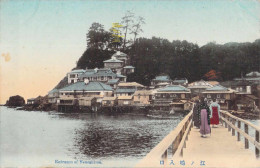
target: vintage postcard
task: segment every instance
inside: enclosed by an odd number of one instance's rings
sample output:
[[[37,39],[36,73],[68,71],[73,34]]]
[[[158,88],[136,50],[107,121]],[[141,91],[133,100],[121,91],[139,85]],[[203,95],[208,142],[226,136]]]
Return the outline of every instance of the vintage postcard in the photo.
[[[0,0],[0,168],[35,167],[112,167],[150,167],[163,168],[167,167],[212,168],[247,168],[260,167],[260,135],[260,0],[173,0],[169,1],[161,0],[125,0]]]

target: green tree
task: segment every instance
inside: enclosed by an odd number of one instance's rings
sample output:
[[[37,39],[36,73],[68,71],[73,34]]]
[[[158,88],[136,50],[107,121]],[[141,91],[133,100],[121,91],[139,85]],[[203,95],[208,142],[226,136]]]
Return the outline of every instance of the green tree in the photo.
[[[94,22],[89,29],[88,33],[87,34],[87,48],[105,49],[108,47],[108,44],[111,38],[111,33],[108,32],[104,30],[104,26],[102,24]]]

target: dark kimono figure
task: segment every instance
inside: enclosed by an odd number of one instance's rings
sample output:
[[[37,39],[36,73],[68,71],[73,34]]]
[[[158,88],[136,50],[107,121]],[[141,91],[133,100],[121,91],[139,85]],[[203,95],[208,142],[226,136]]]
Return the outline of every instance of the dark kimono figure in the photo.
[[[198,128],[200,128],[199,117],[198,109],[199,105],[199,100],[195,100],[195,102],[193,110],[193,116],[194,126]]]
[[[213,99],[213,101],[210,106],[210,113],[211,111],[210,116],[210,122],[213,126],[214,128],[214,125],[218,125],[219,124],[220,116],[220,106],[216,101],[216,99]]]
[[[210,110],[208,104],[207,106],[207,102],[203,101],[205,100],[203,99],[202,98],[198,108],[199,120],[200,128],[200,132],[202,137],[205,137],[206,135],[211,133],[210,122]]]

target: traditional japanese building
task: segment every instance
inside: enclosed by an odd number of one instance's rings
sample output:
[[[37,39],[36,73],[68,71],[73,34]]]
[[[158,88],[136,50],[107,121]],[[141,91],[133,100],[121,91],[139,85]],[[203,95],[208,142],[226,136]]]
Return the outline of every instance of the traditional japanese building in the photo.
[[[240,78],[236,78],[233,80],[244,80],[248,81],[253,82],[259,85],[260,83],[260,73],[256,71],[252,72],[249,73],[245,75],[247,76]]]
[[[117,88],[115,92],[115,95],[118,96],[132,96],[135,92],[135,91],[144,89],[144,86],[138,83],[134,82],[122,82],[120,83],[119,83]]]
[[[52,90],[48,92],[48,103],[55,104],[57,103],[57,99],[59,98],[59,89],[54,88],[53,90],[52,88]]]
[[[133,96],[119,96],[117,97],[118,101],[118,106],[129,106],[133,105]]]
[[[186,87],[188,84],[188,80],[185,78],[175,78],[172,83],[174,85],[181,85]]]
[[[123,73],[127,75],[133,73],[134,73],[135,67],[131,66],[127,66],[123,67]]]
[[[168,75],[160,75],[158,76],[157,76],[152,80],[151,85],[155,87],[159,84],[162,83],[168,84],[166,85],[172,84],[172,81]]]
[[[123,61],[124,65],[129,65],[129,56],[126,54],[120,51],[118,51],[111,56],[114,57],[119,60],[122,61]]]
[[[110,107],[118,105],[118,101],[117,97],[104,97],[102,101],[102,106],[106,107]]]
[[[202,94],[206,97],[208,102],[210,102],[214,99],[216,99],[221,107],[221,109],[226,110],[233,109],[235,106],[236,91],[232,89],[229,89],[223,86],[219,85],[215,85],[214,87],[209,88],[202,92]]]
[[[87,80],[92,81],[102,82],[106,84],[108,84],[108,82],[115,81],[121,82],[120,81],[126,82],[126,76],[118,74],[116,74],[110,69],[108,68],[104,68],[100,69],[96,68],[94,69],[87,69],[85,73],[81,74],[79,77],[79,81],[83,81],[87,79]]]
[[[27,104],[31,104],[29,105],[34,104],[35,104],[35,98],[29,98],[31,99],[27,99]]]
[[[121,74],[122,71],[124,66],[124,61],[122,61],[115,58],[117,57],[112,56],[112,58],[108,60],[103,61],[104,63],[104,67],[106,68],[110,68],[114,73]]]
[[[213,85],[212,85],[206,81],[202,80],[198,81],[196,81],[192,83],[188,84],[188,89],[192,90],[191,91],[192,97],[200,95],[202,92],[209,88],[213,87]]]
[[[170,112],[170,111],[172,108],[173,102],[178,102],[182,100],[189,100],[191,97],[191,91],[183,86],[179,85],[170,85],[163,88],[158,89],[154,94],[153,99],[153,105],[156,110],[161,110]]]
[[[78,82],[79,76],[84,73],[86,72],[86,70],[80,69],[75,69],[77,70],[73,70],[67,74],[68,80],[68,84],[73,83],[74,83]]]
[[[76,98],[89,97],[93,97],[102,98],[106,96],[112,96],[113,94],[113,90],[110,86],[105,84],[101,82],[91,82],[86,79],[85,82],[80,81],[80,82],[75,83],[60,89],[59,91],[60,93],[60,98]]]
[[[145,105],[150,104],[152,99],[152,91],[150,90],[138,90],[134,92],[133,98],[134,104]]]

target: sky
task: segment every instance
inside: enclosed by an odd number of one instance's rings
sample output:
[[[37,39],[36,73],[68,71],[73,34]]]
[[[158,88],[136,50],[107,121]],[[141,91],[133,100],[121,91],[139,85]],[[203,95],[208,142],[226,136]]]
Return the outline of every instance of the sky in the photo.
[[[57,84],[71,69],[75,67],[76,63],[86,48],[86,33],[93,22],[102,23],[107,31],[111,27],[113,23],[119,22],[127,10],[132,11],[135,15],[144,17],[146,23],[143,27],[143,33],[139,36],[150,38],[153,36],[165,38],[169,40],[186,40],[190,42],[196,43],[201,46],[213,41],[217,43],[222,44],[229,42],[251,42],[260,37],[260,0],[218,0],[214,1],[208,0],[198,1],[200,0],[152,1],[137,1],[129,0],[123,1],[99,0],[95,1],[71,0],[0,0],[0,104],[4,104],[9,97],[15,95],[21,95],[26,99],[46,94],[57,85]]]

